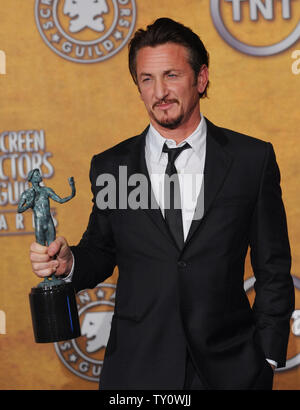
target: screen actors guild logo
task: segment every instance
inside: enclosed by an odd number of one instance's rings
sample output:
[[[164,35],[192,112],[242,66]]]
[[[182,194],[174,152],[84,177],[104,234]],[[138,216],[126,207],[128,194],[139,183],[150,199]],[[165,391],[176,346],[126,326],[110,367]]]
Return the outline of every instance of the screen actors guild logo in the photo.
[[[98,285],[95,289],[82,291],[77,294],[78,311],[81,328],[81,337],[67,341],[59,342],[54,344],[55,349],[62,363],[74,374],[88,381],[99,382],[99,378],[103,363],[105,350],[107,345],[111,327],[111,323],[114,311],[114,306],[116,285],[103,283]]]
[[[136,17],[136,11],[135,0],[36,0],[35,7],[35,16],[38,29],[45,43],[56,53],[65,59],[73,62],[82,63],[95,63],[103,61],[111,57],[120,51],[125,45],[129,39],[134,29]]]
[[[274,44],[263,46],[257,46],[248,44],[238,38],[230,32],[223,19],[222,10],[227,3],[228,6],[231,2],[232,12],[232,21],[239,24],[242,20],[242,7],[248,5],[250,21],[257,21],[259,16],[268,21],[274,20],[275,16],[275,0],[210,0],[210,4],[211,16],[216,29],[223,39],[232,47],[241,52],[249,55],[261,57],[264,56],[268,56],[277,54],[291,47],[300,37],[300,21],[297,22],[296,27],[293,27],[292,31],[282,39],[273,43]],[[281,0],[281,18],[285,21],[291,19],[293,12],[293,7],[298,6],[291,0]]]

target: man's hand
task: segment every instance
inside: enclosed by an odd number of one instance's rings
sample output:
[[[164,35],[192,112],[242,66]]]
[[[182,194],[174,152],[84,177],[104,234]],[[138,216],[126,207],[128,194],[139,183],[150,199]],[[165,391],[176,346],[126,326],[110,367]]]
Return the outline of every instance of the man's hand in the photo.
[[[71,251],[65,238],[63,237],[58,237],[48,246],[50,247],[43,246],[35,242],[31,244],[30,251],[30,258],[33,272],[39,277],[42,278],[47,277],[55,273],[56,276],[67,275],[70,273],[72,266],[73,261],[73,257]],[[54,259],[55,255],[57,257]]]

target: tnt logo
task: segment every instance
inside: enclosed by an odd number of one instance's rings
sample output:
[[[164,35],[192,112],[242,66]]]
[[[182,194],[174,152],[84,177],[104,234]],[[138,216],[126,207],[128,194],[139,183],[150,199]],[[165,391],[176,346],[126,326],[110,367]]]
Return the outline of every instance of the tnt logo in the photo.
[[[266,1],[258,0],[226,0],[224,1],[232,3],[232,7],[233,19],[235,21],[241,21],[241,15],[242,3],[249,2],[249,16],[251,20],[257,20],[260,13],[266,20],[274,20],[274,0],[264,0]],[[291,19],[291,2],[296,0],[281,0],[282,14],[282,19]]]
[[[4,75],[5,73],[6,75],[6,56],[4,51],[0,50],[0,74]]]
[[[230,46],[243,53],[259,57],[277,54],[286,50],[299,40],[300,36],[300,23],[299,19],[300,11],[300,0],[210,0],[211,15],[214,25],[221,36]]]
[[[2,333],[2,335],[6,334],[6,316],[4,311],[0,310],[0,336]]]

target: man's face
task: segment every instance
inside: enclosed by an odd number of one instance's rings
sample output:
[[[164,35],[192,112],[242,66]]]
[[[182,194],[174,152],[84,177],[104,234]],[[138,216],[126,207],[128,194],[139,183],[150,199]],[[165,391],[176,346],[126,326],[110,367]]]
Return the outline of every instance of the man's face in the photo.
[[[195,114],[199,115],[199,92],[203,92],[208,80],[208,75],[206,67],[201,71],[197,79],[188,60],[188,51],[184,46],[173,43],[162,44],[155,47],[144,47],[137,52],[136,62],[137,80],[140,94],[150,117],[152,123],[168,129],[174,129],[187,123]]]

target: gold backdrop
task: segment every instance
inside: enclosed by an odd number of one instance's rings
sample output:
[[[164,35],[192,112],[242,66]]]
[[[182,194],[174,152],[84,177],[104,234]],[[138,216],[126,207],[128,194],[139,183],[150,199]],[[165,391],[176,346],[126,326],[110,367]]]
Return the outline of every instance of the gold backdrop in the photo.
[[[67,16],[67,6],[72,7],[67,0],[2,0],[0,11],[0,171],[0,237],[1,249],[0,301],[0,389],[97,389],[99,384],[94,381],[100,372],[104,349],[89,353],[85,350],[86,340],[84,335],[77,343],[39,344],[34,343],[29,306],[28,292],[39,281],[31,271],[29,259],[29,247],[34,238],[30,210],[21,219],[16,214],[16,202],[24,186],[25,175],[31,166],[40,166],[44,175],[44,182],[62,196],[69,195],[68,177],[74,175],[78,194],[72,201],[62,206],[52,201],[51,206],[57,225],[57,233],[66,237],[71,244],[77,243],[86,227],[91,206],[91,197],[88,175],[91,156],[142,131],[148,122],[145,110],[127,69],[127,48],[128,38],[134,28],[144,27],[158,17],[167,16],[184,23],[200,35],[210,53],[210,81],[209,98],[201,102],[201,111],[214,123],[272,142],[281,172],[281,184],[286,209],[293,260],[292,272],[298,286],[300,255],[298,244],[300,240],[298,181],[300,157],[298,136],[300,68],[300,52],[295,52],[300,45],[298,40],[274,55],[255,56],[247,54],[232,47],[219,33],[213,22],[213,11],[218,11],[228,32],[243,44],[266,46],[279,43],[293,32],[299,22],[300,12],[300,1],[287,2],[273,1],[273,8],[256,8],[258,18],[254,20],[253,1],[240,2],[240,9],[233,10],[233,1],[183,0],[107,0],[102,14],[104,27],[101,33],[87,21],[81,28],[70,22],[72,9]],[[288,353],[289,369],[275,373],[274,389],[298,389],[300,385],[300,369],[299,365],[300,341],[297,319],[293,318]],[[106,283],[93,291],[82,292],[77,299],[82,316],[87,310],[112,311],[117,271]],[[245,279],[251,279],[252,271],[248,254]],[[296,309],[300,309],[299,291],[296,286]],[[250,287],[248,294],[252,303],[254,290]],[[90,1],[84,0],[84,7],[89,7]],[[89,64],[89,58],[100,61]]]

